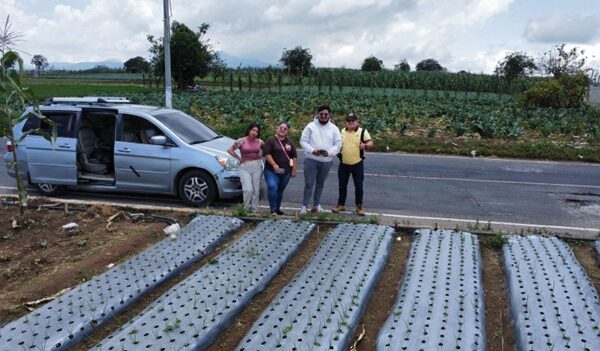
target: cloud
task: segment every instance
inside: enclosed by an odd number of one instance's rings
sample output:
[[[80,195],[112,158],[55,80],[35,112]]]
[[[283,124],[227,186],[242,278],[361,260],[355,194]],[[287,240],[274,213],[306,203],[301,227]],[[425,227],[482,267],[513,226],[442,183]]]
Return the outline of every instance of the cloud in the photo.
[[[526,28],[524,35],[529,42],[538,43],[590,43],[600,31],[600,15],[565,15],[558,12],[555,12],[550,15],[542,18],[530,20]]]
[[[25,39],[19,47],[30,55],[41,54],[47,57],[50,62],[62,61],[71,62],[103,60],[113,58],[124,60],[137,55],[147,56],[149,44],[146,39],[146,34],[160,32],[162,28],[162,22],[156,20],[162,17],[162,6],[151,0],[90,0],[84,7],[78,8],[64,4],[57,4],[43,17],[24,10],[16,4],[10,10],[12,21],[12,13],[17,13],[14,29],[25,34]],[[32,13],[26,17],[23,13]]]
[[[349,13],[355,11],[362,11],[368,8],[387,8],[390,4],[392,0],[347,0],[343,1],[327,0],[322,0],[310,8],[310,13],[323,17],[330,17]]]
[[[468,34],[480,31],[493,19],[510,11],[513,0],[242,0],[179,0],[171,2],[172,19],[183,23],[194,30],[203,22],[211,24],[207,36],[214,49],[235,56],[276,64],[285,48],[300,46],[310,49],[315,66],[359,68],[365,57],[374,55],[383,61],[386,67],[391,68],[402,59],[407,59],[413,68],[422,59],[433,58],[452,71],[465,70],[478,71],[487,69],[502,48],[492,48],[482,35],[482,40],[464,41]],[[146,39],[148,33],[161,38],[163,31],[163,17],[162,0],[1,0],[0,12],[17,16],[14,27],[27,35],[23,48],[34,54],[43,54],[51,61],[79,62],[116,58],[124,61],[133,56],[148,57],[150,45]]]

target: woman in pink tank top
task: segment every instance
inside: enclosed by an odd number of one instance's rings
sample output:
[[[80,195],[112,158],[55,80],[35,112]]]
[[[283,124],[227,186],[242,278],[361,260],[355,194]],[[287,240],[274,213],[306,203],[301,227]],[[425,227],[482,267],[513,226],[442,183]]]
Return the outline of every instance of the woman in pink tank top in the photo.
[[[263,169],[262,158],[262,151],[263,141],[259,138],[260,134],[260,124],[253,123],[247,128],[245,136],[237,140],[229,147],[228,152],[231,156],[237,159],[241,164],[239,170],[243,193],[244,206],[247,211],[252,212],[258,211],[260,185],[262,178]],[[235,151],[239,149],[239,154]]]

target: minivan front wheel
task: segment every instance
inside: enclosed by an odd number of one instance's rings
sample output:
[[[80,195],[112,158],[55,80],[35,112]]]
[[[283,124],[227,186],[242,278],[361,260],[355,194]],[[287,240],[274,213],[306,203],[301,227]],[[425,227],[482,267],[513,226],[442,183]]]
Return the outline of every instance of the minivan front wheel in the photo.
[[[65,191],[65,187],[60,185],[51,184],[43,183],[36,183],[35,185],[37,189],[37,191],[43,195],[48,196],[55,196],[62,195]]]
[[[192,206],[196,206],[196,207],[208,205],[216,198],[217,190],[213,180],[208,174],[202,171],[196,170],[187,172],[180,180],[178,186],[178,191],[179,195],[183,201]]]

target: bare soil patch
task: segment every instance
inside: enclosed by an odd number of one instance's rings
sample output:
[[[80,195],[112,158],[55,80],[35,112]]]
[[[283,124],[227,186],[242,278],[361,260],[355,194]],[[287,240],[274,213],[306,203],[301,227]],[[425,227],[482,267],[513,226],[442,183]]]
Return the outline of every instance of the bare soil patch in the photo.
[[[87,207],[83,212],[61,205],[59,209],[43,207],[47,204],[32,202],[25,214],[25,224],[20,227],[13,228],[13,221],[18,211],[17,207],[9,205],[0,205],[0,262],[0,325],[30,312],[23,304],[51,296],[64,289],[75,286],[106,270],[109,264],[116,264],[145,249],[165,236],[162,229],[169,224],[159,222],[133,221],[126,210],[104,206]],[[62,229],[62,226],[72,222],[78,224],[78,228],[69,230]],[[186,216],[179,213],[167,214],[175,217],[181,222]],[[107,220],[115,216],[109,224]]]
[[[502,259],[502,252],[500,248],[490,243],[489,237],[482,237],[480,241],[482,261],[483,263],[482,278],[484,289],[484,293],[486,324],[486,341],[487,350],[493,351],[508,350],[514,350],[514,342],[508,313],[508,302],[505,287],[505,277]]]
[[[583,267],[586,271],[593,284],[594,284],[597,291],[600,291],[600,261],[599,261],[595,250],[593,246],[593,242],[583,241],[570,241],[568,242],[576,257],[579,262]]]
[[[379,332],[392,311],[393,305],[396,300],[397,292],[404,273],[405,265],[408,259],[411,243],[411,233],[406,232],[399,236],[400,241],[396,240],[393,245],[391,254],[384,271],[367,306],[361,323],[357,329],[357,335],[355,338],[356,351],[366,351],[375,349]]]

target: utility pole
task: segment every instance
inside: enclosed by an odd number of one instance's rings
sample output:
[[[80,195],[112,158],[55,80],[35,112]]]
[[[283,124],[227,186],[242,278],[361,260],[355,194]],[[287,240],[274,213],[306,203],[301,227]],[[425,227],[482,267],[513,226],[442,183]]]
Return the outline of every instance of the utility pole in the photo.
[[[172,96],[171,61],[170,38],[170,7],[169,0],[164,0],[164,40],[163,44],[164,50],[164,58],[165,66],[164,70],[165,82],[165,106],[168,108],[172,108]]]

